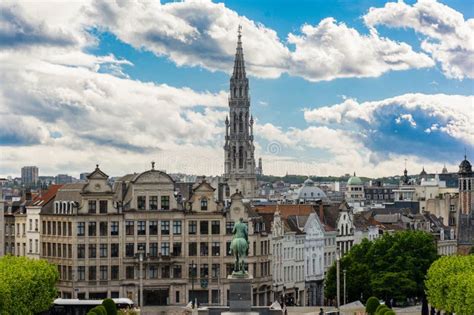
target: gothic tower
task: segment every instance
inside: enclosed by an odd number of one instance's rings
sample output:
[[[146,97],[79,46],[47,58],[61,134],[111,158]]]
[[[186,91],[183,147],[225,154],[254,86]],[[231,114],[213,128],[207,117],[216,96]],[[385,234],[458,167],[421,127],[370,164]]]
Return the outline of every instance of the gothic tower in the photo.
[[[255,164],[253,138],[253,118],[250,113],[249,81],[246,76],[244,58],[241,37],[241,26],[239,26],[238,33],[238,38],[233,73],[230,82],[229,115],[225,122],[226,126],[225,147],[225,164],[224,177],[229,188],[228,193],[232,194],[239,190],[245,198],[250,198],[255,197],[256,183]]]
[[[466,154],[463,160],[459,166],[458,176],[459,188],[459,201],[457,229],[458,253],[467,254],[472,246],[474,245],[474,173],[471,164],[467,159]]]

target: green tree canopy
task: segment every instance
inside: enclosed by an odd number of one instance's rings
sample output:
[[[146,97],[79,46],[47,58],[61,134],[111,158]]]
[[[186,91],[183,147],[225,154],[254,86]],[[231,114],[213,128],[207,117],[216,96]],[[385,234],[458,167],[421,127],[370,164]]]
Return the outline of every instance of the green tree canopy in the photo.
[[[102,304],[105,308],[107,312],[107,315],[117,315],[117,307],[113,300],[109,298],[103,301]]]
[[[33,314],[48,310],[57,294],[55,285],[59,277],[57,269],[54,265],[49,264],[46,260],[35,260],[24,257],[6,256],[0,258],[0,314]]]
[[[367,300],[366,307],[366,313],[370,314],[368,315],[373,315],[375,312],[378,306],[380,305],[379,300],[377,297],[372,296]]]
[[[463,314],[474,314],[474,254],[467,256],[446,256],[442,257],[433,263],[429,269],[427,274],[426,281],[427,296],[429,303],[437,309],[452,313]]]
[[[430,234],[420,231],[402,231],[392,234],[385,234],[380,238],[373,241],[364,240],[359,244],[354,246],[340,261],[341,270],[346,269],[347,294],[349,301],[362,300],[374,295],[387,301],[393,298],[397,302],[405,302],[408,297],[422,297],[424,293],[424,279],[427,271],[432,262],[438,258],[436,246],[433,238]],[[329,269],[325,283],[325,295],[329,298],[336,298],[336,268],[335,264]]]

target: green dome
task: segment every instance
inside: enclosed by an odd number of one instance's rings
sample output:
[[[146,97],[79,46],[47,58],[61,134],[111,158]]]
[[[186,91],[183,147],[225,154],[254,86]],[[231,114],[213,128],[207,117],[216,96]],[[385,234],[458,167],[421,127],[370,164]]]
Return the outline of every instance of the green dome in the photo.
[[[362,183],[361,179],[354,174],[354,176],[350,177],[348,181],[347,180],[347,185],[362,185]]]

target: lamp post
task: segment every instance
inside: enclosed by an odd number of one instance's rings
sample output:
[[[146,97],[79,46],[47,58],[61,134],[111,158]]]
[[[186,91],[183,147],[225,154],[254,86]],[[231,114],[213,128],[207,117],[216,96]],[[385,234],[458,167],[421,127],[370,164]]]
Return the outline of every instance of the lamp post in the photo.
[[[343,303],[345,306],[346,302],[346,269],[343,269],[343,286],[344,284],[343,293]]]
[[[339,315],[340,301],[340,250],[338,246],[336,249],[336,272],[337,280],[336,278],[337,284],[336,282],[337,294],[337,307],[338,313]]]
[[[143,307],[143,269],[144,251],[142,248],[139,248],[137,252],[138,252],[139,266],[139,289],[140,299],[139,297],[140,305],[140,309],[144,308]]]

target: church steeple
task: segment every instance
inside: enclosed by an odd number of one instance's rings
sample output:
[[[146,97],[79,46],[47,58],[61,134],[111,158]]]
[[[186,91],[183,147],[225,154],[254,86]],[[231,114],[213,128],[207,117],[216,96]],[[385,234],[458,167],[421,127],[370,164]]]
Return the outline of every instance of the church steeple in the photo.
[[[253,137],[253,119],[250,113],[249,80],[246,76],[245,67],[244,56],[242,44],[242,27],[239,26],[236,52],[235,56],[233,73],[230,79],[229,92],[229,115],[225,122],[226,128],[225,147],[225,172],[224,176],[228,183],[230,192],[234,193],[236,189],[243,192],[244,196],[249,197],[254,195],[256,183]]]

